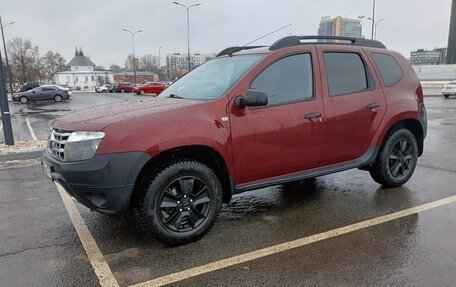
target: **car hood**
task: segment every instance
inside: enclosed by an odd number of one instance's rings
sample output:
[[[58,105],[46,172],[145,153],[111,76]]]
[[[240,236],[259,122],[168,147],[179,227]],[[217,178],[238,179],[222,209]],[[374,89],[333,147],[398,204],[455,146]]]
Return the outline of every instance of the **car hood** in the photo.
[[[93,131],[97,130],[101,130],[112,124],[126,120],[163,112],[201,103],[200,101],[183,99],[161,98],[151,98],[139,100],[118,102],[117,103],[98,106],[84,110],[71,113],[58,118],[52,124],[53,128],[70,131],[81,130],[89,130]]]

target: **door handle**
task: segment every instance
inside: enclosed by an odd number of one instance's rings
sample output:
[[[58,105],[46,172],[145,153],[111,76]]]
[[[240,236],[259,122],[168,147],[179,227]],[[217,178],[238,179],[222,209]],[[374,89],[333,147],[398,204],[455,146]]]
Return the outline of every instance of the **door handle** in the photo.
[[[374,109],[380,107],[380,104],[376,103],[372,103],[366,106],[370,109]]]
[[[321,118],[322,114],[317,112],[313,113],[310,113],[305,115],[304,118],[312,121],[315,122],[317,118],[318,119]]]

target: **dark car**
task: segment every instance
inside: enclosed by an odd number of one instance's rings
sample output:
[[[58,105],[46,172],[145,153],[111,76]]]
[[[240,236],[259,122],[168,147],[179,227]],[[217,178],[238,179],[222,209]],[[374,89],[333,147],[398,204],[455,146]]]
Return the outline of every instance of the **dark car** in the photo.
[[[19,86],[18,92],[24,92],[35,88],[39,86],[41,86],[41,84],[36,82],[26,82],[28,83],[24,83],[24,84]]]
[[[50,100],[54,100],[56,102],[61,102],[61,101],[69,98],[70,94],[69,89],[65,88],[55,85],[42,85],[27,91],[14,94],[12,98],[13,102],[19,102],[25,104],[30,101]]]
[[[354,168],[370,172],[372,179],[386,188],[402,186],[410,179],[423,152],[427,128],[427,120],[420,81],[407,59],[376,41],[357,38],[310,36],[290,36],[279,40],[269,47],[234,47],[224,50],[214,59],[189,72],[155,98],[123,102],[70,113],[53,122],[48,148],[43,152],[42,165],[47,176],[62,185],[72,197],[90,209],[109,214],[134,209],[143,228],[162,242],[176,245],[194,241],[205,235],[214,224],[223,202],[229,203],[233,195],[242,192],[317,177]],[[321,38],[330,42],[318,42]]]

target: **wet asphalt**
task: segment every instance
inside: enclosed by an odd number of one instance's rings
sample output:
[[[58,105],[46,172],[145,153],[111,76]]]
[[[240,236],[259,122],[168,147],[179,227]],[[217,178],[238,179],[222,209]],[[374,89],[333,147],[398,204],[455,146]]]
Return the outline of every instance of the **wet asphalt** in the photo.
[[[352,170],[318,178],[315,184],[280,186],[248,192],[235,196],[230,204],[224,206],[216,224],[209,234],[196,243],[178,247],[167,247],[148,237],[142,232],[131,213],[110,217],[92,212],[77,204],[84,221],[99,247],[120,286],[127,286],[222,259],[297,239],[448,197],[456,195],[456,99],[425,98],[429,120],[429,130],[425,145],[425,151],[411,180],[403,188],[383,189],[370,178],[367,171]],[[456,204],[453,203],[389,222],[251,261],[177,282],[172,286],[454,286],[456,281]],[[0,286],[98,286],[98,281],[54,184],[45,177],[37,160],[0,163]],[[89,95],[90,98],[72,99],[72,103],[79,103],[79,108],[94,104],[101,95]],[[112,95],[110,101],[124,100],[125,95]]]

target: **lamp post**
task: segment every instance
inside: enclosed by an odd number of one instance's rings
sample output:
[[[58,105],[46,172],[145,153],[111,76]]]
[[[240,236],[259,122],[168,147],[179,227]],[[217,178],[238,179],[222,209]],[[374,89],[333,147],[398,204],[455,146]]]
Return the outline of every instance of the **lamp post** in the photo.
[[[162,46],[160,46],[159,49],[159,69],[161,66],[161,52]]]
[[[135,86],[136,84],[136,73],[135,56],[135,46],[134,37],[136,33],[138,33],[142,32],[142,30],[138,30],[133,32],[126,29],[123,29],[123,31],[130,33],[132,37],[133,56],[133,60],[132,58],[133,63],[134,81]]]
[[[4,28],[6,28],[15,24],[14,20],[13,22],[6,23],[5,25],[2,25],[1,16],[0,17],[0,25],[2,37],[3,44],[4,48],[6,64],[9,81],[10,87],[10,91],[11,95],[13,93],[12,82],[12,73],[10,68],[8,59],[7,48],[5,42],[4,32]]]
[[[375,23],[375,29],[374,36],[374,40],[376,40],[377,36],[377,28],[378,24],[384,20],[382,17],[380,20]]]
[[[182,4],[174,1],[173,3],[177,5],[181,6],[185,8],[187,13],[187,33],[188,51],[188,69],[189,73],[191,69],[190,50],[190,38],[189,34],[190,30],[189,25],[189,10],[193,7],[195,7],[201,5],[201,3],[199,3],[188,6]]]
[[[367,18],[370,19],[372,21],[372,25],[371,38],[373,41],[374,37],[375,21],[375,12],[376,4],[376,0],[373,0],[373,7],[372,18]]]
[[[14,140],[11,123],[9,107],[8,102],[8,98],[6,92],[5,85],[4,87],[5,82],[3,70],[3,64],[2,60],[1,51],[0,52],[0,105],[0,109],[2,121],[4,137],[6,146],[7,145],[14,145]]]

